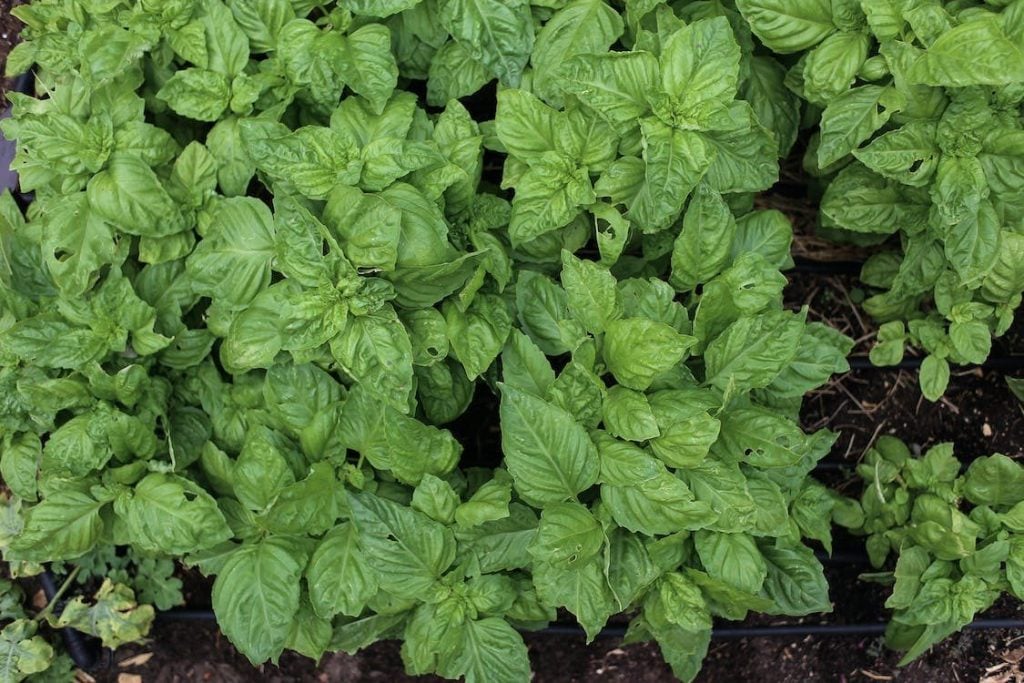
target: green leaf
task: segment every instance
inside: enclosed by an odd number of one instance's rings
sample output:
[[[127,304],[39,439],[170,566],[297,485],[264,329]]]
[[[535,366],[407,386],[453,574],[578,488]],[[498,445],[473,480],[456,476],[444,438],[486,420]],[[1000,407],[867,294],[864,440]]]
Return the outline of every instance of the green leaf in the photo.
[[[959,87],[971,85],[1003,85],[1024,79],[1024,53],[1019,46],[1006,35],[995,17],[982,15],[943,32],[909,67],[907,76],[912,82],[936,86]]]
[[[703,460],[699,465],[679,471],[680,478],[690,487],[696,500],[711,508],[717,517],[705,520],[701,527],[725,533],[736,533],[748,529],[756,513],[755,502],[747,488],[746,479],[736,464],[727,464],[710,457]]]
[[[271,282],[271,262],[275,255],[275,230],[271,212],[261,201],[251,198],[233,198],[222,201],[211,220],[210,229],[187,261],[187,268],[197,292],[236,305],[243,305],[249,302]]]
[[[977,282],[989,272],[998,257],[1001,227],[997,214],[989,202],[983,202],[976,210],[970,211],[960,220],[948,228],[945,238],[944,247],[946,257],[962,280],[967,283]]]
[[[425,598],[454,560],[456,547],[451,530],[412,509],[369,493],[358,493],[349,496],[353,521],[358,532],[366,563],[376,575],[380,588],[401,597]]]
[[[652,561],[644,543],[639,537],[622,529],[616,529],[609,535],[607,545],[607,566],[606,576],[609,587],[614,595],[620,609],[624,610],[634,603],[658,577],[659,571]]]
[[[776,157],[777,143],[770,131],[763,127],[751,106],[746,102],[738,100],[730,104],[726,120],[715,121],[713,130],[709,130],[701,136],[706,149],[703,155],[711,159],[704,179],[711,188],[721,193],[758,192],[769,188],[778,180],[779,169]]]
[[[566,67],[567,90],[573,93],[599,116],[617,128],[635,128],[637,119],[650,110],[649,95],[656,89],[659,76],[659,68],[657,58],[649,52],[635,51],[631,52],[612,52],[595,56],[578,57],[570,61]]]
[[[767,575],[767,566],[752,537],[746,534],[728,534],[700,531],[694,535],[695,546],[702,564],[709,575],[748,593],[758,593]],[[679,624],[685,627],[689,625]]]
[[[360,546],[355,526],[350,523],[343,523],[333,529],[320,541],[305,570],[305,576],[309,590],[309,597],[314,613],[321,618],[330,619],[339,614],[355,617],[361,615],[368,601],[376,594],[378,587],[378,577],[371,569]]]
[[[231,94],[228,78],[222,74],[205,69],[191,68],[176,72],[163,85],[157,93],[158,98],[165,101],[174,112],[182,116],[199,121],[214,122],[218,120],[229,106]]]
[[[742,457],[742,461],[752,466],[765,468],[788,467],[798,464],[803,458],[808,449],[807,438],[798,425],[785,416],[764,408],[752,407],[725,412],[722,416],[721,440],[715,445],[732,458]]]
[[[660,431],[655,416],[647,399],[643,393],[620,386],[615,386],[608,390],[603,406],[603,421],[608,432],[614,436],[632,441],[643,441],[659,437]]]
[[[391,34],[387,27],[380,24],[369,24],[356,29],[347,36],[346,62],[348,85],[353,91],[367,100],[374,111],[378,113],[383,111],[397,84],[398,72],[391,46]]]
[[[767,47],[776,52],[784,54],[806,50],[821,41],[836,29],[832,21],[832,4],[827,0],[737,0],[737,7],[749,23],[752,30]]]
[[[628,218],[646,231],[653,232],[666,228],[678,215],[687,197],[709,168],[713,155],[703,137],[694,132],[671,127],[656,119],[641,119],[641,128],[644,141],[643,159],[645,164],[644,184],[630,206]]]
[[[42,453],[42,447],[39,437],[34,434],[22,434],[11,437],[7,443],[0,444],[0,474],[5,484],[16,495],[25,500],[32,502],[37,501],[37,475]]]
[[[515,487],[524,500],[543,505],[572,499],[597,481],[599,467],[596,448],[585,430],[565,411],[536,397],[518,390],[508,385],[500,385],[502,396],[500,411],[502,443],[506,464],[515,481]]]
[[[657,376],[672,369],[684,359],[697,340],[693,337],[680,334],[668,325],[644,318],[624,318],[608,322],[604,341],[603,356],[608,367],[619,383],[626,387],[640,391],[646,390]]]
[[[581,565],[597,555],[606,540],[601,526],[586,507],[577,503],[559,503],[545,508],[541,515],[538,531],[529,551],[537,560],[560,566],[568,566]]]
[[[24,528],[9,546],[8,557],[30,561],[43,562],[80,557],[92,549],[99,541],[104,528],[104,522],[100,513],[106,502],[97,500],[83,491],[72,489],[48,494],[41,502],[30,509],[24,521]]]
[[[571,317],[568,307],[568,298],[566,292],[549,278],[532,271],[526,271],[521,274],[516,286],[516,308],[522,329],[544,354],[557,355],[570,351],[581,338],[585,336],[585,330]]]
[[[827,103],[848,90],[854,83],[858,73],[867,57],[871,42],[869,36],[859,31],[842,31],[828,36],[821,43],[808,53],[803,68],[803,91],[810,101]]]
[[[852,152],[875,132],[884,126],[891,116],[902,109],[903,104],[899,95],[894,89],[880,86],[867,85],[849,90],[835,98],[823,112],[821,124],[821,139],[817,154],[820,167],[824,168],[839,161]]]
[[[272,432],[264,428],[251,430],[246,436],[244,444],[233,469],[233,489],[240,502],[253,511],[261,511],[270,506],[284,487],[294,483],[295,477],[280,446],[280,442]]]
[[[266,52],[273,51],[276,45],[277,39],[282,27],[296,15],[291,3],[286,0],[258,0],[254,2],[243,2],[238,0],[229,3],[234,19],[247,36],[253,52]]]
[[[750,104],[760,124],[774,133],[777,142],[780,157],[785,157],[795,143],[799,128],[801,103],[798,97],[785,89],[784,82],[786,71],[782,65],[770,57],[754,56],[750,60],[750,76],[741,84],[740,95]]]
[[[828,587],[821,565],[809,548],[801,545],[787,546],[778,542],[774,545],[760,545],[760,551],[766,563],[767,573],[761,594],[773,601],[773,606],[765,611],[770,614],[783,614],[791,616],[800,616],[821,612],[830,612],[832,608],[828,594]]]
[[[718,193],[702,185],[693,196],[683,219],[682,228],[673,245],[671,283],[679,291],[689,291],[704,283],[719,273],[726,265],[731,255],[732,246],[736,232],[736,222],[726,203]]]
[[[593,262],[579,259],[563,249],[561,281],[567,295],[567,303],[570,311],[584,326],[590,332],[598,334],[604,331],[606,324],[622,316],[622,308],[618,293],[616,280],[607,268]]]
[[[131,493],[115,501],[114,510],[126,525],[132,544],[148,552],[180,555],[212,547],[231,538],[231,531],[212,497],[187,479],[167,474],[150,473],[139,482]]]
[[[85,192],[64,198],[45,219],[45,228],[41,244],[41,255],[55,284],[68,296],[77,296],[85,293],[95,283],[97,271],[104,266],[121,260],[113,226],[101,217],[99,212],[90,207]]]
[[[512,328],[512,317],[504,300],[498,296],[483,294],[477,294],[466,310],[462,310],[452,301],[445,302],[443,309],[447,325],[447,335],[454,354],[464,368],[469,379],[475,379],[484,373],[504,347]]]
[[[407,331],[391,308],[385,308],[372,315],[362,316],[351,319],[341,334],[330,342],[331,354],[343,369],[370,392],[377,395],[395,409],[403,413],[409,412],[409,400],[413,387],[412,347]]]
[[[780,312],[752,317],[742,318],[731,325],[717,338],[708,345],[705,355],[707,383],[723,391],[730,387],[734,390],[741,391],[768,386],[795,357],[803,334],[804,316]]]
[[[338,517],[337,482],[333,468],[329,463],[320,462],[312,464],[306,477],[282,489],[270,509],[260,516],[260,522],[271,532],[284,534],[291,533],[299,533],[320,534],[331,528]]]
[[[467,564],[472,572],[487,573],[524,568],[530,565],[532,560],[528,550],[536,534],[538,522],[536,514],[529,508],[519,503],[511,503],[507,517],[468,528],[458,528],[455,532],[458,542],[458,564]]]
[[[285,647],[318,662],[327,649],[331,641],[332,633],[331,622],[316,615],[308,603],[304,601],[301,605],[292,625]]]
[[[531,58],[534,91],[543,99],[553,104],[560,103],[567,86],[564,81],[570,60],[577,56],[604,54],[623,32],[622,20],[617,12],[602,0],[574,0],[559,10],[546,22],[537,35]]]
[[[462,44],[472,58],[484,65],[506,86],[517,87],[533,47],[534,37],[533,26],[528,5],[512,0],[444,0],[440,8],[440,22],[454,39]]]
[[[928,355],[922,363],[919,373],[919,381],[922,393],[930,401],[936,401],[945,393],[950,377],[950,368],[947,360],[934,355]]]
[[[24,619],[18,619],[6,625],[0,633],[0,679],[14,683],[25,680],[31,675],[42,673],[49,669],[54,658],[54,649],[41,636],[35,635],[35,623]]]
[[[489,617],[482,619],[468,621],[461,631],[461,646],[450,664],[442,673],[453,678],[462,676],[467,683],[516,683],[530,678],[531,670],[527,649],[520,634],[503,618]]]
[[[339,416],[336,437],[344,446],[357,452],[377,469],[389,471],[400,481],[413,485],[418,484],[425,474],[443,476],[452,470],[458,462],[462,447],[449,432],[423,423],[402,413],[378,398],[361,384],[351,390]]]
[[[842,228],[859,233],[888,235],[896,232],[902,226],[913,233],[925,229],[929,223],[930,201],[925,197],[873,173],[859,164],[851,164],[843,169],[828,187],[822,201],[821,207],[823,216]]]
[[[454,518],[460,528],[470,528],[509,517],[510,513],[511,489],[511,478],[504,472],[496,470],[494,479],[487,482],[480,486],[467,501],[461,504],[455,509]]]
[[[864,147],[854,150],[853,155],[866,166],[877,173],[907,185],[918,186],[926,185],[931,179],[938,165],[940,152],[936,140],[936,128],[934,124],[923,122],[911,122],[877,137]]]
[[[661,57],[661,76],[663,90],[674,99],[673,105],[680,116],[698,123],[729,105],[736,95],[739,78],[740,49],[728,20],[724,16],[699,20],[673,33],[663,45]]]
[[[254,139],[250,128],[242,127],[243,133],[249,142],[247,151],[258,168],[277,181],[291,183],[301,194],[314,199],[324,199],[337,185],[355,185],[359,180],[363,166],[356,143],[347,135],[333,128],[306,126],[293,131],[281,130],[275,135],[261,136]]]
[[[603,571],[604,561],[597,556],[588,562],[568,567],[537,561],[533,570],[533,579],[539,596],[544,604],[554,607],[564,607],[574,615],[586,632],[588,641],[592,641],[604,626],[608,618],[618,610],[617,603],[609,587]]]
[[[517,329],[513,329],[511,335],[501,356],[502,364],[502,379],[508,386],[543,398],[555,380],[555,373],[545,355],[531,339]]]
[[[115,156],[106,170],[94,176],[88,184],[87,193],[90,208],[102,218],[127,233],[150,237],[161,237],[175,234],[189,227],[184,216],[167,192],[159,179],[144,161],[134,156]]]
[[[978,505],[997,506],[1012,506],[1024,500],[1024,468],[1019,463],[1004,455],[997,454],[975,459],[967,470],[964,483],[964,494],[969,500]]]
[[[488,69],[471,57],[469,52],[461,43],[450,41],[440,47],[430,62],[427,85],[427,102],[433,106],[442,106],[452,100],[475,93],[493,78]]]
[[[695,500],[694,494],[681,479],[674,476],[658,461],[633,445],[605,438],[600,440],[602,499],[617,524],[630,531],[653,535],[674,533],[682,529],[693,530],[703,528],[714,522],[717,516],[707,502]]]
[[[232,554],[218,574],[213,586],[212,599],[219,627],[228,639],[254,664],[277,659],[284,648],[290,633],[292,623],[300,604],[300,580],[305,561],[286,540],[271,537],[256,543],[244,545]]]

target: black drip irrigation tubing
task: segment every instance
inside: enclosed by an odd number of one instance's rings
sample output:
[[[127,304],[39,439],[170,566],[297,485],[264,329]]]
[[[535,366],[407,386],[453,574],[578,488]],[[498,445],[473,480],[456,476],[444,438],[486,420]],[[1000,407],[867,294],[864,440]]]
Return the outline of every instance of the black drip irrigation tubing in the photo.
[[[60,628],[60,632],[67,651],[76,667],[85,671],[93,670],[102,666],[104,662],[104,650],[98,640],[71,628]],[[40,575],[40,580],[43,591],[48,603],[53,600],[58,591],[57,583],[53,575],[47,570]],[[59,615],[66,604],[66,600],[60,599],[54,607],[54,614]]]
[[[852,371],[876,370],[881,371],[914,370],[920,369],[924,359],[923,357],[914,357],[906,358],[896,365],[884,366],[873,365],[867,356],[855,355],[847,358]],[[984,369],[1007,371],[1024,370],[1024,355],[1010,355],[1008,356],[991,356],[984,363],[974,366],[968,365],[963,368],[977,367]]]
[[[753,627],[725,627],[712,629],[712,638],[722,640],[732,640],[745,638],[867,635],[880,635],[884,633],[887,624],[880,622],[861,624],[787,624]],[[158,612],[157,619],[164,622],[181,621],[200,621],[215,622],[216,618],[212,610],[182,608]],[[964,627],[973,630],[988,630],[1003,629],[1024,630],[1024,619],[978,619]],[[559,623],[536,631],[526,632],[555,636],[584,636],[585,632],[579,625]],[[622,638],[628,629],[624,626],[608,626],[601,630],[597,638]]]
[[[828,276],[833,275],[859,275],[863,266],[863,262],[847,261],[817,261],[808,259],[796,258],[794,261],[794,266],[788,272],[812,274]]]
[[[716,628],[712,630],[712,638],[722,640],[733,640],[747,638],[776,637],[837,636],[864,635],[882,635],[885,631],[887,624],[880,622],[864,624],[815,624],[777,625],[758,627],[732,627]],[[1024,630],[1024,619],[977,619],[963,628],[971,630],[992,630],[1001,629]],[[553,635],[584,636],[585,632],[580,626],[573,624],[554,624],[538,632]],[[625,626],[611,626],[599,631],[598,638],[622,638],[627,630]]]

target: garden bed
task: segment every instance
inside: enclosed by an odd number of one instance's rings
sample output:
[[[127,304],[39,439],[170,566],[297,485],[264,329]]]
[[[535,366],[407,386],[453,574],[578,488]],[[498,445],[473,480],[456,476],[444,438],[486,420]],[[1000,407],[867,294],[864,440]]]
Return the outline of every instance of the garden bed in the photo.
[[[805,399],[803,426],[807,430],[828,428],[842,433],[827,461],[854,464],[878,434],[893,434],[922,447],[950,441],[960,454],[1021,453],[1024,442],[1024,411],[1007,387],[1002,370],[972,368],[956,372],[944,400],[934,403],[922,400],[914,371],[871,369],[848,372]],[[849,635],[751,638],[713,642],[698,682],[763,681],[775,682],[896,680],[911,683],[932,683],[938,680],[974,681],[1016,670],[1022,658],[1020,634],[1004,630],[963,630],[908,666],[898,667],[899,654],[883,648],[880,635]],[[116,683],[119,673],[140,673],[144,681],[215,680],[240,683],[257,677],[272,683],[296,683],[309,680],[367,682],[442,681],[434,677],[409,677],[404,673],[397,642],[378,643],[355,655],[328,654],[318,666],[294,653],[286,653],[278,666],[252,667],[208,620],[157,620],[147,644],[126,646],[117,652],[109,670],[93,673],[98,681]],[[598,639],[588,646],[582,636],[538,633],[525,635],[537,683],[582,683],[595,680],[616,683],[651,683],[674,680],[655,643],[622,646],[615,637]],[[860,283],[853,277],[791,273],[786,301],[795,308],[807,304],[816,319],[830,323],[856,339],[868,334],[870,321],[856,316],[853,305],[833,293],[854,289]],[[869,569],[865,565],[825,566],[836,611],[825,619],[809,616],[804,623],[866,624],[884,621],[887,615],[875,586],[858,580],[858,573]],[[466,453],[493,452],[500,444],[486,426],[487,407],[482,407],[452,428],[463,443],[476,445]],[[1023,348],[1020,323],[994,346],[993,357],[1018,353]],[[1021,618],[1024,610],[1009,599],[982,615],[989,618]],[[821,477],[852,496],[860,483],[840,470]],[[208,583],[196,580],[189,601],[201,606],[209,605]],[[758,616],[734,627],[799,623],[791,619]],[[856,539],[837,533],[837,552],[860,549]],[[144,654],[152,655],[144,664],[120,667],[117,663]]]
[[[880,435],[894,435],[915,447],[926,448],[939,442],[953,442],[962,461],[997,452],[1019,457],[1024,441],[1024,413],[1004,381],[1007,370],[982,367],[955,368],[946,394],[935,403],[923,400],[916,373],[895,369],[856,368],[806,396],[801,421],[806,430],[830,429],[841,434],[817,477],[840,492],[857,497],[862,483],[852,475],[852,468]],[[1015,632],[969,629],[951,637],[905,668],[897,668],[898,654],[885,649],[878,635],[846,635],[748,638],[713,641],[698,681],[762,680],[766,681],[897,680],[923,683],[938,680],[980,680],[1001,683],[1023,669],[1024,647]],[[97,681],[123,681],[122,674],[140,675],[143,681],[213,680],[222,681],[396,681],[437,679],[406,677],[396,642],[377,643],[356,655],[327,654],[319,664],[287,651],[277,665],[265,664],[255,669],[218,631],[213,621],[158,618],[145,643],[124,645],[90,675]],[[545,633],[525,635],[536,682],[605,680],[638,683],[671,680],[671,672],[655,644],[621,646],[615,637],[601,637],[588,646],[581,636]],[[805,269],[790,271],[785,304],[791,311],[807,305],[810,319],[826,323],[855,340],[854,355],[865,356],[876,329],[854,302],[863,298],[857,278],[847,273],[809,272]],[[798,618],[755,616],[736,626],[767,626],[802,623],[879,624],[888,618],[882,591],[857,579],[868,566],[852,562],[827,564],[826,571],[835,613]],[[793,190],[808,184],[798,171],[801,149],[784,165],[783,182],[760,197],[759,206],[780,208],[797,225],[796,254],[819,259],[825,271],[830,258],[844,262],[862,260],[868,251],[844,248],[825,255],[812,233],[814,203]],[[448,427],[465,449],[461,465],[498,466],[501,453],[497,399],[480,383],[472,408]],[[189,608],[209,608],[211,582],[180,568]],[[1019,322],[992,347],[992,358],[1024,353],[1024,325]],[[0,4],[0,65],[14,38],[8,1]],[[982,616],[992,618],[1021,618],[1021,605],[1004,598]],[[862,553],[858,540],[838,532],[835,547],[838,555]],[[484,168],[496,180],[500,166]]]

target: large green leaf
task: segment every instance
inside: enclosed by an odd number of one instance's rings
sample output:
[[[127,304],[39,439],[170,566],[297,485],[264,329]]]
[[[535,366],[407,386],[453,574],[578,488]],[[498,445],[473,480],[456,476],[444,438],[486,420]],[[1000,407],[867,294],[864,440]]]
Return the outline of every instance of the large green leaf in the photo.
[[[541,504],[561,502],[573,499],[596,482],[599,468],[596,448],[584,428],[567,412],[539,398],[504,384],[501,388],[502,397],[500,412],[502,432],[502,443],[506,464],[515,481],[516,489],[525,500]]]
[[[262,541],[244,546],[231,555],[217,576],[212,591],[213,606],[220,628],[231,642],[254,664],[278,658],[289,636],[293,619],[299,608],[300,587],[299,583],[305,560],[289,542],[271,537]]]

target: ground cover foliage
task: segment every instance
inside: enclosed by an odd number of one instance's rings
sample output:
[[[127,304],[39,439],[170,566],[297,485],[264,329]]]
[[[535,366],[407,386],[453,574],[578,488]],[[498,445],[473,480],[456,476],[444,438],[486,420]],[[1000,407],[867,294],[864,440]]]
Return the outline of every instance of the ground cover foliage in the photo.
[[[61,675],[68,667],[37,631],[38,624],[71,625],[114,645],[141,637],[159,609],[182,602],[176,585],[159,591],[173,559],[213,577],[213,606],[223,633],[253,662],[275,660],[286,648],[313,657],[400,637],[406,670],[474,681],[528,680],[530,665],[519,631],[542,628],[566,610],[594,637],[614,614],[629,617],[628,642],[654,639],[680,679],[693,679],[707,650],[713,618],[740,620],[751,612],[800,617],[833,609],[815,548],[831,551],[831,519],[866,534],[879,565],[896,549],[897,611],[929,596],[936,609],[895,614],[893,644],[918,653],[1007,589],[1019,593],[1021,545],[1012,540],[1017,500],[985,500],[984,473],[948,482],[951,453],[915,458],[879,444],[862,503],[840,498],[810,476],[836,435],[799,428],[801,398],[847,368],[851,339],[781,304],[793,233],[786,215],[753,204],[778,178],[779,159],[807,140],[806,166],[823,183],[822,225],[833,238],[885,243],[861,278],[879,292],[864,304],[882,323],[873,361],[897,363],[907,342],[928,352],[920,380],[928,398],[941,396],[951,363],[980,362],[1012,318],[1024,284],[1020,218],[1024,3],[903,0],[655,2],[452,0],[137,0],[41,0],[14,10],[27,27],[7,69],[37,71],[37,97],[17,93],[3,134],[17,140],[21,190],[35,194],[25,216],[9,194],[0,199],[0,473],[7,488],[0,542],[13,577],[32,576],[47,563],[109,581],[57,613],[26,614],[12,584],[1,645],[5,680]],[[488,396],[499,402],[500,450],[469,453],[448,427]],[[954,560],[921,539],[945,521],[984,547]],[[936,477],[902,480],[898,468],[929,467],[942,457]],[[898,489],[896,512],[868,496],[883,486]],[[975,508],[968,526],[955,507],[964,485]],[[937,552],[927,578],[901,578]]]

